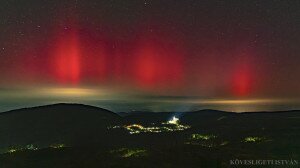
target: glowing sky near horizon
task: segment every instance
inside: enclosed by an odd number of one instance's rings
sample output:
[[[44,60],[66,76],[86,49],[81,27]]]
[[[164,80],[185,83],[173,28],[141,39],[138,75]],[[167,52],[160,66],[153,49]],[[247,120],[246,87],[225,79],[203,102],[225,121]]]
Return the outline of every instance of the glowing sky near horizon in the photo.
[[[221,104],[242,105],[241,101],[249,105],[270,100],[271,104],[281,104],[286,107],[281,109],[294,109],[300,96],[300,46],[300,26],[298,21],[300,13],[300,4],[295,1],[282,2],[264,1],[241,2],[211,1],[157,1],[153,0],[139,1],[132,0],[114,1],[85,1],[81,0],[73,1],[43,1],[33,0],[20,2],[12,1],[1,2],[0,43],[0,100],[1,106],[25,106],[29,104],[25,99],[19,99],[17,89],[30,90],[31,101],[35,101],[36,97],[41,96],[45,99],[44,103],[59,102],[74,102],[91,103],[83,100],[101,100],[107,96],[111,101],[129,98],[133,102],[138,100],[138,96],[149,97],[197,97],[197,99],[186,101],[182,99],[179,104],[194,104],[198,102],[199,108],[205,108],[204,104],[214,104],[213,108],[222,109]],[[141,101],[157,101],[143,98]],[[293,102],[293,106],[289,106],[287,102]],[[73,100],[73,96],[82,98]],[[152,103],[150,110],[156,103]],[[125,110],[135,108],[131,106]],[[257,102],[252,100],[261,100]]]

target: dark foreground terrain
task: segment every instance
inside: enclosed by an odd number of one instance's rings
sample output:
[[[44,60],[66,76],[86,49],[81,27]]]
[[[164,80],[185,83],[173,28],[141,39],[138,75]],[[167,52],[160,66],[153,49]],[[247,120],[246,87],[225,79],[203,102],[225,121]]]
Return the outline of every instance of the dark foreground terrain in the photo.
[[[208,110],[186,113],[123,113],[117,114],[103,109],[90,106],[74,104],[58,104],[11,111],[0,114],[0,168],[67,168],[134,167],[143,167],[148,168],[161,167],[165,168],[178,167],[186,168],[217,167],[249,167],[249,162],[242,162],[246,160],[286,160],[270,164],[259,162],[255,167],[300,167],[300,119],[300,111],[255,113],[229,113],[220,111]]]

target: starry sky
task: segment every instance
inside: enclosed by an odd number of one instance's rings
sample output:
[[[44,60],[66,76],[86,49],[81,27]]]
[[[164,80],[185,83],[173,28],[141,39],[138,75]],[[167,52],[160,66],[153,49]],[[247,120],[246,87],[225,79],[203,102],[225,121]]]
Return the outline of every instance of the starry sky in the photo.
[[[6,0],[0,2],[0,111],[23,107],[60,102],[75,102],[95,105],[117,111],[146,110],[154,111],[189,110],[208,108],[232,111],[284,110],[300,108],[300,1],[294,0],[287,1],[271,0],[259,1],[217,0],[94,0]]]

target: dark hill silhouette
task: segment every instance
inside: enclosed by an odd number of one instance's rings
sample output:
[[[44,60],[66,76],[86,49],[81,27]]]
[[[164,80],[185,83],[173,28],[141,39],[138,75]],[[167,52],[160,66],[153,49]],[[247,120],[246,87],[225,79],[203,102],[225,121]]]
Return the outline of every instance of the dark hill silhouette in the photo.
[[[89,141],[89,142],[103,140],[108,136],[108,132],[107,127],[121,123],[122,118],[116,114],[110,111],[96,107],[78,104],[56,104],[50,105],[9,111],[0,114],[0,126],[1,142],[0,147],[3,148],[16,145],[36,144],[40,146],[47,145],[50,143],[57,142],[73,144]]]
[[[203,110],[191,112],[162,112],[158,113],[146,112],[122,113],[122,117],[110,111],[96,107],[78,104],[57,104],[16,110],[0,113],[0,167],[50,168],[57,167],[142,167],[229,167],[229,160],[234,158],[247,159],[298,159],[300,155],[300,111],[272,112],[246,113],[236,113],[212,110]],[[178,117],[181,124],[191,126],[183,131],[131,134],[122,126],[129,124],[140,124],[145,127],[167,126],[162,124],[174,116]],[[67,148],[55,149],[50,145],[59,143],[67,144]],[[21,150],[31,144],[37,146],[40,150]],[[18,151],[9,153],[11,146]],[[114,129],[107,129],[111,126],[121,126]]]

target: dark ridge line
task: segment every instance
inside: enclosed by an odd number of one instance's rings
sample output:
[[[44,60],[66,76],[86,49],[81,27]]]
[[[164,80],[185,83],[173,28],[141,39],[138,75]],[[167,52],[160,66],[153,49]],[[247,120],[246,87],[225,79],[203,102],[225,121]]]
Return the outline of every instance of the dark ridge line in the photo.
[[[283,113],[295,113],[300,112],[300,110],[284,110],[286,111],[283,110],[281,111],[258,111],[250,112],[252,111],[248,112],[238,112],[238,114],[256,114],[257,113],[261,114],[265,114],[276,113],[274,114]]]
[[[174,112],[159,112],[143,111],[125,112],[117,112],[115,113],[122,114],[134,115],[137,114],[153,114],[170,113],[174,113],[172,114],[181,113],[206,113],[204,112],[218,113],[231,114],[235,115],[250,114],[271,114],[276,113],[274,114],[283,113],[291,113],[300,112],[300,110],[295,110],[277,111],[258,111],[240,112],[236,112],[226,111],[210,109],[204,109],[200,110],[192,111]]]
[[[73,108],[77,106],[79,107],[83,107],[92,109],[97,110],[103,110],[103,111],[112,113],[117,115],[120,116],[118,113],[102,108],[94,106],[84,104],[76,103],[54,103],[56,104],[40,105],[41,106],[26,107],[12,110],[1,112],[0,111],[0,116],[6,114],[8,114],[16,112],[20,112],[26,110],[32,110],[45,108],[50,107],[60,107],[58,106],[67,107],[73,107]]]
[[[155,114],[166,113],[164,114],[170,113],[174,114],[179,113],[202,113],[206,112],[217,113],[231,114],[235,115],[256,114],[274,114],[291,113],[300,112],[300,110],[296,110],[278,111],[269,111],[243,112],[234,112],[218,110],[210,109],[205,109],[193,111],[173,112],[157,112],[145,111],[125,112],[114,112],[100,107],[89,105],[77,103],[54,103],[56,104],[43,105],[31,107],[26,107],[12,110],[1,112],[0,111],[0,115],[8,114],[9,113],[18,112],[24,110],[37,109],[50,107],[61,106],[65,106],[73,107],[77,106],[82,107],[89,108],[97,110],[104,110],[104,111],[113,113],[119,116],[122,116],[122,114],[134,115],[139,114]]]

